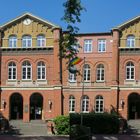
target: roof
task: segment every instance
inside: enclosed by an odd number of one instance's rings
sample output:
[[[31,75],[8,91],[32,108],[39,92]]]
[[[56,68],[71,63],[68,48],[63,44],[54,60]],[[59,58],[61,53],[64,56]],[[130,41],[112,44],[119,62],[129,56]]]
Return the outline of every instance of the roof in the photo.
[[[28,13],[25,13],[19,16],[12,20],[10,20],[10,21],[6,23],[1,26],[0,27],[2,29],[8,26],[9,25],[13,24],[12,23],[17,21],[25,17],[30,17],[43,23],[51,27],[52,28],[61,28],[61,27],[55,24],[53,24],[53,23],[38,17],[32,14],[27,12]]]
[[[140,16],[138,16],[136,17],[131,19],[121,24],[114,28],[113,29],[113,30],[118,29],[120,30],[121,29],[139,20],[140,20]]]

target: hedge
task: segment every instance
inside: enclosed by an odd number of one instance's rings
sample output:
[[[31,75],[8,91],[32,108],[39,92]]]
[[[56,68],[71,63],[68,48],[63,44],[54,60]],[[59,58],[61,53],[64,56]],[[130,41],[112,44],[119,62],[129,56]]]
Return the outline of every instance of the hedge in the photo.
[[[119,131],[119,120],[117,115],[110,114],[106,113],[88,113],[86,114],[82,114],[83,116],[83,125],[87,127],[90,127],[92,133],[95,134],[111,134],[118,133]],[[76,125],[80,125],[81,115],[79,114],[70,114],[70,126]]]

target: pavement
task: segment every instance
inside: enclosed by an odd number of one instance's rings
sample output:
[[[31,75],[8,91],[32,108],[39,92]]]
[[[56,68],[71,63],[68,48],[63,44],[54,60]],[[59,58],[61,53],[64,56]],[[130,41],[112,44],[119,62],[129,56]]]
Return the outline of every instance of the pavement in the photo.
[[[92,140],[140,140],[140,135],[126,135],[122,134],[124,135],[96,135],[92,136]]]
[[[69,140],[69,137],[67,136],[14,136],[0,135],[0,140]]]
[[[30,123],[26,124],[23,123],[19,121],[12,121],[11,124],[13,126],[14,134],[13,132],[9,134],[5,135],[6,134],[0,134],[0,140],[69,140],[69,136],[53,136],[55,135],[49,136],[47,133],[46,124],[45,124],[41,122],[34,121]],[[114,135],[94,135],[92,136],[92,140],[140,140],[140,120],[130,120],[132,121],[128,121],[129,129],[126,133]]]

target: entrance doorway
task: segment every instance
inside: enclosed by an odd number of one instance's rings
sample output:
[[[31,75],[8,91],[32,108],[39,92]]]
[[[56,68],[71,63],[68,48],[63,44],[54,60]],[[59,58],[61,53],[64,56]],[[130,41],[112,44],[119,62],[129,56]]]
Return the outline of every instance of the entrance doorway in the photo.
[[[38,93],[35,93],[31,95],[30,100],[30,120],[42,119],[42,113],[43,103],[43,99],[42,95]]]
[[[15,93],[11,95],[10,100],[10,108],[9,106],[10,110],[10,119],[18,120],[19,119],[23,119],[23,98],[19,93]]]
[[[128,119],[140,119],[140,95],[137,93],[133,93],[129,95],[128,100]]]

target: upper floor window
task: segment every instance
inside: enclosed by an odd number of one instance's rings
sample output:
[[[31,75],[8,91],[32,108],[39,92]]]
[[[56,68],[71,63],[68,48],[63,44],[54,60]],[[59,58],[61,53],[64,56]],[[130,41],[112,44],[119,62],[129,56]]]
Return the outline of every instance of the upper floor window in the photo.
[[[85,64],[83,68],[84,81],[90,81],[90,73],[91,69],[90,71],[90,66],[87,64]]]
[[[69,112],[75,112],[75,97],[71,95],[69,98]]]
[[[12,48],[17,47],[17,37],[14,35],[13,35],[9,37],[9,47]]]
[[[40,61],[39,63],[38,61],[37,68],[37,79],[40,80],[45,80],[46,78],[46,67],[44,62]]]
[[[101,39],[99,40],[98,41],[98,52],[105,52],[106,50],[106,40],[105,39]]]
[[[101,82],[105,80],[104,75],[105,77],[104,72],[104,65],[103,64],[99,64],[97,67],[97,72],[96,79],[97,81],[101,81]]]
[[[135,71],[135,67],[133,63],[132,62],[128,62],[126,66],[126,80],[134,80]]]
[[[46,45],[46,40],[44,35],[41,35],[37,36],[37,46],[41,47],[45,47]]]
[[[14,62],[10,62],[8,65],[8,79],[11,80],[16,80],[16,64]]]
[[[103,113],[104,111],[104,101],[102,96],[98,95],[97,97],[96,95],[95,104],[95,112],[98,113]]]
[[[84,41],[84,52],[87,53],[92,52],[92,40],[91,39],[87,39],[85,40]]]
[[[89,112],[89,97],[86,95],[85,94],[82,98],[82,103],[81,101],[82,105],[82,112]]]
[[[22,47],[31,47],[32,45],[32,40],[31,36],[27,35],[26,35],[22,37]]]
[[[133,35],[129,35],[127,38],[127,47],[135,47],[135,36]]]
[[[70,73],[69,71],[69,82],[76,82],[76,74],[74,73]]]
[[[25,80],[31,80],[32,72],[32,67],[29,61],[24,61],[22,64],[22,79]]]

